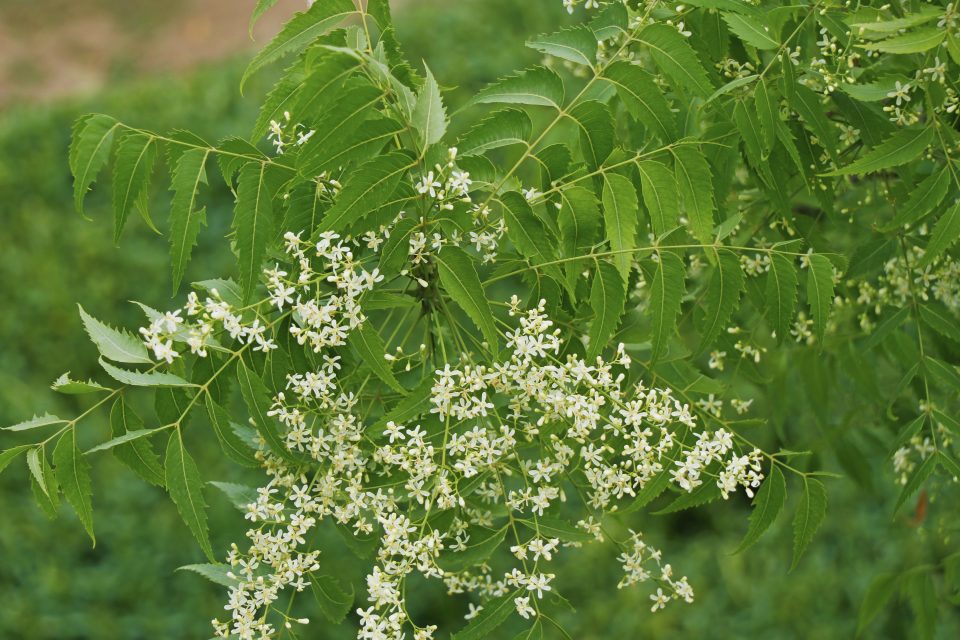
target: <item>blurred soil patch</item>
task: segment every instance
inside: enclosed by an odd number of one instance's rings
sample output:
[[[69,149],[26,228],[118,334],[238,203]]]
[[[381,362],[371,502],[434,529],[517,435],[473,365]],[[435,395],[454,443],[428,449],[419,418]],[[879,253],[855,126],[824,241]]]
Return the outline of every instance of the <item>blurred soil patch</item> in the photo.
[[[0,107],[16,102],[44,102],[70,95],[94,93],[111,81],[185,70],[263,45],[293,13],[306,7],[304,0],[280,0],[275,7],[266,13],[256,27],[253,41],[248,35],[248,21],[256,0],[1,0],[0,5]]]

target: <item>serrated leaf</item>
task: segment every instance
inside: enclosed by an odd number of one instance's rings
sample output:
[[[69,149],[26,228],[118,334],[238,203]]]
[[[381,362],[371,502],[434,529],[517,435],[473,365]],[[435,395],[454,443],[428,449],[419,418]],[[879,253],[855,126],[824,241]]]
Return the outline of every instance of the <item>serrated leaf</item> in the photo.
[[[447,118],[439,87],[430,69],[425,66],[425,77],[416,101],[412,116],[412,123],[414,127],[420,134],[420,147],[424,150],[442,139],[447,129]]]
[[[875,51],[893,54],[910,54],[924,52],[939,46],[946,36],[946,30],[938,27],[931,27],[916,30],[879,41],[861,45],[860,47],[869,51]]]
[[[674,27],[659,23],[654,23],[643,29],[636,39],[645,44],[658,67],[670,78],[696,95],[706,98],[713,92],[713,87],[694,49]]]
[[[390,118],[368,118],[356,132],[352,127],[343,129],[338,136],[329,138],[323,146],[310,148],[310,154],[303,153],[300,157],[302,161],[301,171],[310,176],[315,176],[327,171],[347,165],[348,163],[363,162],[380,153],[388,142],[396,137],[404,129],[398,122]],[[311,225],[311,231],[316,225]]]
[[[113,328],[86,313],[82,306],[78,306],[85,330],[98,349],[102,356],[116,362],[133,364],[146,363],[151,363],[147,350],[142,341],[131,333]]]
[[[711,244],[713,237],[715,204],[713,198],[712,174],[708,163],[700,150],[693,146],[685,145],[672,149],[675,161],[675,176],[684,209],[692,235],[703,244]]]
[[[561,519],[545,516],[541,516],[535,520],[519,519],[518,521],[540,537],[545,538],[556,538],[566,542],[587,542],[595,540],[595,535],[589,532]]]
[[[506,595],[491,599],[484,604],[482,610],[464,627],[452,635],[451,640],[484,640],[490,637],[491,633],[503,624],[515,609],[514,599],[520,592],[516,591]]]
[[[833,123],[828,119],[823,105],[814,91],[799,83],[792,83],[790,91],[783,91],[790,105],[803,120],[804,124],[816,137],[820,144],[831,156],[837,163],[837,154],[836,129]]]
[[[196,386],[176,375],[161,371],[143,372],[122,369],[111,364],[101,357],[99,361],[102,368],[113,378],[121,383],[133,386],[152,387],[181,387]]]
[[[569,257],[589,253],[597,237],[601,218],[599,206],[593,191],[584,187],[574,186],[560,191],[560,208],[556,218],[559,231],[561,256]],[[578,278],[583,266],[573,261],[566,265],[566,274],[568,286]]]
[[[905,225],[911,225],[921,221],[942,202],[946,196],[951,183],[951,177],[948,166],[929,176],[912,189],[906,202],[896,210],[896,216],[886,225],[879,227],[881,231],[888,232]]]
[[[825,517],[827,502],[826,492],[822,483],[815,478],[803,477],[803,489],[793,523],[794,533],[793,556],[791,567],[791,571],[798,565],[799,561]]]
[[[779,48],[780,44],[768,27],[759,20],[748,16],[734,13],[723,13],[722,16],[730,30],[744,42],[760,50],[770,50]]]
[[[669,504],[665,507],[657,511],[653,512],[653,515],[665,515],[700,506],[710,503],[720,497],[720,492],[715,482],[705,482],[691,491],[681,491],[679,495]]]
[[[477,566],[487,561],[493,553],[504,541],[507,531],[507,526],[492,532],[486,536],[478,539],[474,537],[468,543],[465,549],[441,555],[438,561],[438,566],[445,571],[455,573]]]
[[[247,79],[257,71],[266,65],[281,58],[289,53],[303,48],[335,26],[349,15],[356,12],[352,0],[316,0],[307,11],[296,13],[292,19],[285,24],[278,35],[262,50],[254,58],[245,70],[241,80],[241,92]]]
[[[678,224],[679,206],[677,197],[678,189],[676,178],[667,166],[655,161],[644,161],[636,163],[641,182],[641,188],[644,204],[649,214],[651,227],[655,235],[659,236],[674,228]]]
[[[334,206],[330,208],[318,226],[319,231],[343,231],[350,228],[385,203],[391,197],[405,172],[413,166],[410,157],[402,152],[392,152],[372,159],[357,168],[346,182]]]
[[[626,291],[624,283],[615,266],[607,261],[598,261],[591,288],[590,299],[590,306],[594,316],[589,329],[589,339],[587,351],[587,359],[591,360],[595,358],[608,346],[608,342],[615,333],[619,325],[624,310],[626,299]]]
[[[907,499],[918,491],[923,484],[928,479],[935,469],[937,465],[938,459],[936,455],[930,455],[921,462],[914,470],[901,491],[894,508],[894,513],[896,513]]]
[[[765,307],[764,311],[779,342],[781,342],[789,336],[796,306],[798,283],[797,270],[791,258],[779,253],[772,253],[770,257],[770,268],[767,275]]]
[[[662,140],[666,142],[673,141],[677,135],[676,120],[662,91],[658,88],[650,74],[639,66],[625,61],[617,61],[607,67],[602,76],[616,87],[617,93],[629,113]]]
[[[658,252],[659,262],[650,285],[650,296],[648,308],[651,321],[651,357],[654,361],[663,353],[670,338],[676,329],[681,303],[685,290],[684,284],[685,268],[682,258],[671,252]]]
[[[258,467],[259,463],[254,454],[254,450],[236,434],[230,423],[230,416],[223,407],[219,405],[207,394],[206,405],[211,424],[225,454],[232,460],[241,465],[249,467]]]
[[[236,233],[236,241],[239,270],[239,281],[244,301],[249,300],[261,272],[261,266],[266,253],[267,244],[273,233],[273,220],[272,195],[269,189],[266,173],[267,167],[265,163],[249,163],[240,170],[233,221],[233,227]]]
[[[25,431],[46,426],[67,423],[68,421],[48,413],[37,416],[36,415],[30,419],[4,428],[4,430],[11,431]]]
[[[236,578],[232,578],[227,575],[233,571],[230,565],[218,563],[212,563],[210,564],[193,564],[181,566],[176,569],[178,571],[190,571],[198,574],[216,584],[230,588],[238,586],[239,582]]]
[[[402,394],[406,394],[406,389],[399,383],[385,358],[386,348],[383,340],[375,328],[369,323],[365,323],[351,331],[347,341],[349,346],[359,355],[361,359],[379,379],[385,383],[392,389]]]
[[[924,373],[930,377],[932,381],[946,391],[953,393],[960,388],[960,373],[953,365],[929,356],[926,356],[922,361],[922,366]]]
[[[576,123],[579,129],[580,150],[589,170],[597,171],[613,150],[615,134],[613,120],[609,110],[603,103],[592,100],[577,103],[568,113],[569,117]]]
[[[930,327],[942,335],[960,345],[960,322],[956,316],[952,314],[941,304],[933,302],[926,302],[919,305],[919,311],[921,319]]]
[[[40,491],[36,496],[39,500],[45,498],[47,504],[40,504],[51,518],[55,517],[59,502],[59,493],[60,489],[54,471],[45,457],[43,447],[34,445],[27,450],[26,461],[32,480]]]
[[[25,444],[6,449],[0,452],[0,472],[1,472],[18,457],[32,447],[34,446],[30,444]]]
[[[120,125],[114,118],[101,114],[92,114],[79,119],[74,127],[69,153],[70,168],[74,179],[74,202],[76,210],[83,216],[83,202],[87,192],[108,160],[112,146],[114,134]]]
[[[197,540],[206,556],[213,562],[214,558],[208,534],[207,524],[206,507],[202,493],[203,482],[196,464],[183,445],[180,429],[178,428],[173,431],[167,445],[165,460],[165,481],[166,487],[182,518]]]
[[[51,389],[60,393],[71,395],[79,395],[112,390],[92,380],[84,381],[73,380],[69,378],[69,371],[56,379],[51,385]]]
[[[445,293],[451,297],[480,330],[491,351],[497,354],[499,341],[492,312],[483,290],[472,259],[460,249],[452,246],[446,246],[436,256],[440,281]]]
[[[763,145],[767,154],[773,149],[778,131],[779,107],[775,98],[768,88],[764,80],[760,78],[756,86],[754,94],[757,113],[763,140]]]
[[[309,577],[313,593],[321,613],[326,620],[332,624],[338,624],[342,622],[352,607],[355,595],[351,584],[349,592],[345,591],[337,579],[328,575],[322,575],[318,576],[314,573],[310,573]]]
[[[935,5],[920,5],[916,7],[911,7],[909,12],[902,17],[882,20],[878,14],[876,21],[864,21],[850,22],[849,27],[856,31],[870,31],[876,33],[893,33],[928,22],[943,15],[943,10]],[[852,19],[856,19],[856,13]]]
[[[164,486],[164,471],[159,457],[148,440],[138,439],[120,444],[111,449],[113,456],[149,483],[162,487]],[[110,415],[111,432],[115,439],[129,432],[143,431],[143,422],[126,404],[122,395],[113,404]]]
[[[130,133],[121,138],[115,156],[113,174],[114,242],[118,243],[129,213],[136,205],[137,201],[146,196],[156,156],[156,144],[153,136],[136,133]]]
[[[865,174],[888,168],[899,166],[917,159],[930,145],[934,138],[934,130],[932,125],[920,128],[900,129],[888,138],[852,163],[836,170],[823,174],[825,176],[837,176],[857,174]]]
[[[257,502],[258,496],[258,489],[256,487],[234,483],[211,481],[209,484],[220,490],[230,501],[236,508],[242,512],[246,512],[249,505]]]
[[[457,143],[458,153],[464,156],[468,155],[481,154],[493,149],[516,144],[526,144],[532,129],[532,124],[530,118],[524,111],[513,108],[506,108],[494,112],[482,120],[461,137]]]
[[[111,449],[120,445],[138,440],[141,438],[148,437],[164,430],[165,429],[141,429],[128,431],[121,435],[113,438],[89,449],[84,453],[88,454]]]
[[[807,299],[814,324],[815,333],[819,342],[823,341],[830,310],[834,296],[833,265],[827,257],[819,254],[811,254],[808,259]]]
[[[947,211],[941,215],[930,234],[930,239],[917,266],[922,269],[929,265],[955,243],[960,237],[960,201],[956,201]]]
[[[53,459],[56,477],[63,491],[64,496],[75,512],[95,545],[96,540],[93,529],[92,512],[92,489],[89,473],[89,466],[78,447],[76,441],[76,428],[70,428],[59,439],[53,453]]]
[[[189,149],[180,155],[172,176],[171,187],[174,193],[170,209],[170,233],[173,292],[177,292],[201,227],[206,223],[204,207],[197,208],[197,194],[201,183],[206,183],[205,163],[209,153],[208,149]]]
[[[526,42],[527,46],[548,55],[591,67],[596,59],[597,49],[597,37],[591,29],[583,25],[574,26],[548,35],[540,35]]]
[[[562,108],[564,97],[564,89],[562,80],[556,73],[543,67],[535,67],[518,74],[501,79],[481,90],[468,102],[466,106],[483,103],[506,103],[551,106],[558,110]]]
[[[602,196],[604,220],[607,239],[614,254],[612,260],[624,281],[626,287],[634,258],[632,251],[637,247],[636,239],[639,205],[635,187],[629,179],[619,174],[608,173],[604,177]]]
[[[297,462],[297,458],[286,445],[284,436],[281,432],[279,423],[272,417],[268,415],[272,402],[269,392],[261,379],[241,358],[237,362],[237,377],[242,397],[257,430],[266,442],[272,452],[279,457],[289,462]]]
[[[734,311],[738,308],[740,297],[744,289],[744,278],[738,256],[728,249],[721,249],[717,251],[717,262],[705,295],[705,311],[698,327],[701,336],[699,351],[703,351],[713,343],[729,323]]]
[[[771,468],[769,475],[760,488],[753,501],[754,507],[750,514],[748,531],[734,553],[741,553],[753,545],[773,523],[783,508],[786,498],[786,485],[784,476],[775,463]]]
[[[403,218],[396,223],[390,232],[390,236],[383,245],[378,266],[381,272],[387,277],[395,275],[401,271],[408,260],[410,247],[409,240],[418,223],[411,218]],[[367,308],[368,298],[374,292],[369,292],[364,299],[364,307]]]

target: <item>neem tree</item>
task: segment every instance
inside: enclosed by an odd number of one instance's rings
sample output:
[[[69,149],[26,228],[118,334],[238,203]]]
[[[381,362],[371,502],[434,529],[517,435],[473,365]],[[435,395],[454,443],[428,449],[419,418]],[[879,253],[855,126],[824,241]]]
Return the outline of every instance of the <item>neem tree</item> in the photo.
[[[799,560],[825,515],[827,496],[816,461],[838,447],[845,456],[868,456],[846,438],[820,438],[805,452],[791,451],[791,421],[813,418],[782,415],[784,380],[802,368],[796,392],[827,408],[837,394],[892,454],[890,481],[903,484],[897,507],[930,482],[946,491],[960,473],[952,438],[958,434],[960,267],[951,250],[960,233],[957,125],[958,14],[952,3],[878,2],[585,1],[582,25],[529,40],[545,62],[490,85],[452,113],[433,75],[403,60],[385,1],[318,0],[291,20],[250,65],[243,79],[281,58],[295,56],[264,104],[250,135],[211,144],[188,132],[154,133],[96,114],[77,121],[69,154],[77,207],[111,158],[116,238],[134,209],[143,212],[158,156],[168,166],[173,194],[167,224],[175,294],[205,218],[203,190],[213,172],[237,198],[229,244],[238,262],[233,277],[195,282],[182,307],[165,313],[141,304],[148,321],[137,333],[115,329],[80,310],[110,384],[58,378],[55,390],[96,399],[72,420],[45,414],[7,429],[49,431],[48,437],[0,453],[0,469],[23,455],[39,505],[52,514],[62,494],[93,538],[89,461],[108,451],[146,481],[165,488],[211,564],[191,567],[230,588],[227,615],[213,624],[218,637],[259,638],[295,632],[292,601],[312,589],[319,614],[337,622],[354,610],[361,638],[432,638],[437,626],[407,614],[405,582],[415,573],[475,599],[457,639],[482,638],[514,614],[527,620],[531,639],[555,625],[552,559],[587,544],[607,544],[624,566],[620,588],[648,581],[651,610],[694,597],[692,587],[642,536],[645,509],[667,514],[743,492],[755,502],[741,550],[757,541],[793,495],[793,563]],[[264,472],[262,487],[217,482],[251,522],[246,540],[224,552],[209,543],[203,479],[187,443],[216,437],[229,460]],[[929,634],[939,597],[950,597],[955,555],[910,573],[904,584]],[[315,530],[328,520],[367,564],[361,594],[328,572]],[[885,574],[870,592],[862,617],[868,623],[900,582]],[[76,443],[80,428],[103,429],[103,443],[83,452]],[[152,394],[156,417],[141,419],[133,410]],[[850,414],[825,419],[842,436]],[[260,0],[254,20],[274,3]]]

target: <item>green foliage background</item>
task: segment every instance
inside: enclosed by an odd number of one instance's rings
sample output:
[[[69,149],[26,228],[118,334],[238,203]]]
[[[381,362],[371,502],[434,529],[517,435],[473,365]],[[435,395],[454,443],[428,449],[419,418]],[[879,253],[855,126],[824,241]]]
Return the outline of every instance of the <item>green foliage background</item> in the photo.
[[[169,296],[167,279],[155,275],[167,259],[167,244],[138,221],[127,230],[122,250],[111,245],[105,190],[92,196],[87,208],[96,221],[84,221],[72,212],[66,154],[71,122],[81,113],[98,110],[157,131],[184,125],[212,140],[246,128],[270,79],[264,77],[241,98],[237,90],[242,65],[230,63],[182,77],[132,83],[86,101],[11,110],[0,117],[0,206],[4,241],[0,270],[0,424],[21,420],[38,407],[75,414],[70,398],[43,390],[57,375],[69,369],[76,379],[94,375],[95,349],[82,331],[74,302],[81,300],[92,314],[134,327],[141,313],[125,301],[136,298],[163,308]],[[936,538],[911,525],[909,512],[893,520],[889,467],[864,463],[864,459],[883,459],[883,443],[870,441],[868,425],[845,426],[843,437],[856,443],[858,455],[816,461],[823,469],[843,471],[844,478],[830,482],[830,508],[826,523],[799,568],[788,577],[790,533],[785,517],[770,535],[744,555],[730,555],[745,530],[748,505],[741,495],[734,504],[652,520],[646,528],[649,539],[675,557],[698,590],[697,604],[673,606],[653,617],[642,592],[612,590],[620,571],[610,550],[598,547],[562,557],[557,586],[576,608],[561,620],[575,638],[653,638],[676,632],[690,638],[849,638],[855,634],[857,611],[870,581],[882,570],[901,570],[937,558]],[[24,472],[0,475],[3,514],[0,526],[0,638],[160,638],[205,637],[222,604],[222,589],[196,576],[172,571],[175,567],[203,560],[164,492],[145,485],[108,457],[93,468],[96,492],[98,544],[94,550],[67,508],[51,523],[34,505]],[[426,59],[443,87],[458,86],[452,101],[538,56],[522,46],[525,36],[555,29],[564,17],[558,1],[462,0],[455,2],[420,2],[397,13],[398,29],[411,59]],[[805,373],[803,362],[781,361],[779,416],[797,445],[839,436],[822,411],[839,416],[848,412],[842,387],[830,407],[814,407],[793,382]],[[186,277],[225,271],[225,252],[211,250],[227,228],[232,199],[221,186],[208,200],[208,222]],[[219,548],[242,535],[243,521],[219,495],[212,499],[212,526]],[[905,604],[895,604],[869,632],[876,637],[908,638],[914,624]],[[428,592],[409,598],[442,624],[458,614],[434,609],[446,606],[443,594]],[[212,441],[194,452],[208,477],[217,478],[219,452]],[[960,617],[955,610],[941,610],[938,638],[960,638]],[[351,637],[350,628],[320,630],[321,638]],[[152,205],[159,221],[168,202],[161,193]]]

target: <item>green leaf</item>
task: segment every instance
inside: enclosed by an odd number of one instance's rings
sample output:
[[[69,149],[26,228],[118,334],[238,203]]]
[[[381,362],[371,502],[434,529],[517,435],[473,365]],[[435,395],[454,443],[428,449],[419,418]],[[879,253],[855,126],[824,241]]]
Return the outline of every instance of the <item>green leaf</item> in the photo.
[[[485,640],[491,637],[491,633],[505,622],[515,610],[514,598],[521,592],[517,591],[492,599],[483,604],[483,609],[464,627],[453,635],[450,640]]]
[[[281,432],[279,423],[272,417],[267,415],[272,403],[271,397],[261,378],[245,364],[241,357],[237,363],[237,376],[241,393],[250,415],[258,431],[274,454],[289,462],[297,462],[297,458],[286,445],[284,436]],[[222,420],[218,420],[218,424],[222,426]]]
[[[910,54],[924,52],[939,46],[946,36],[946,30],[938,27],[929,27],[898,35],[878,42],[873,42],[859,46],[869,51],[876,51],[894,54]]]
[[[535,67],[518,74],[501,79],[481,90],[468,102],[466,106],[483,103],[506,103],[550,106],[561,111],[564,99],[564,89],[562,80],[556,73],[543,67]]]
[[[955,366],[934,358],[927,355],[922,361],[922,365],[924,373],[932,378],[932,381],[946,391],[953,393],[960,388],[960,374]]]
[[[597,199],[592,190],[578,186],[573,186],[560,191],[560,208],[556,218],[560,236],[561,256],[566,257],[584,255],[590,252],[598,234],[601,217]],[[578,279],[583,267],[574,260],[566,264],[566,275],[569,288]]]
[[[633,251],[637,248],[636,235],[639,206],[636,190],[629,179],[619,174],[607,173],[604,177],[602,197],[606,235],[612,251],[617,253],[611,257],[624,282],[626,288],[634,258]]]
[[[857,174],[865,174],[902,165],[917,159],[930,145],[934,138],[934,130],[932,125],[920,128],[900,129],[878,145],[852,163],[836,170],[823,174],[825,176],[837,176]]]
[[[861,604],[858,619],[857,633],[858,637],[870,623],[887,605],[899,585],[899,573],[881,573],[874,578]]]
[[[760,78],[755,89],[755,104],[763,140],[763,146],[767,154],[773,149],[777,136],[780,117],[778,104],[776,99],[769,90],[764,80]]]
[[[615,134],[613,119],[609,110],[603,103],[592,100],[577,103],[568,113],[569,117],[576,123],[579,129],[580,149],[589,170],[596,172],[613,150]]]
[[[130,133],[121,137],[114,161],[113,180],[114,242],[118,243],[129,213],[141,199],[146,197],[156,156],[155,137],[136,133]]]
[[[928,22],[943,15],[943,10],[935,5],[920,5],[916,8],[912,7],[904,17],[885,20],[880,20],[878,15],[877,20],[868,22],[864,21],[853,22],[849,24],[850,28],[855,31],[870,31],[876,33],[892,33]],[[854,18],[859,14],[853,14]]]
[[[402,152],[392,152],[375,158],[356,168],[344,185],[336,202],[328,211],[318,227],[319,231],[333,231],[342,232],[353,227],[359,221],[388,201],[394,192],[402,177],[413,165],[409,156]]]
[[[951,183],[951,177],[949,168],[945,166],[925,179],[911,191],[909,196],[904,204],[896,209],[896,214],[890,222],[879,229],[883,232],[894,231],[902,226],[915,224],[923,219],[941,203],[946,196]]]
[[[517,521],[521,523],[539,536],[545,538],[556,538],[566,542],[589,542],[595,540],[594,534],[573,525],[563,520],[546,516],[542,516],[533,520],[521,519]]]
[[[211,564],[193,564],[181,566],[176,569],[178,571],[190,571],[198,574],[216,584],[227,587],[236,587],[239,582],[236,578],[232,578],[227,575],[233,571],[230,565],[219,563]]]
[[[148,440],[138,438],[132,441],[120,444],[111,449],[112,455],[146,481],[157,486],[164,487],[164,470],[159,457]],[[128,433],[143,431],[143,421],[127,406],[121,394],[114,403],[111,409],[110,416],[111,432],[114,438],[119,438]]]
[[[691,491],[681,491],[679,495],[670,503],[666,506],[652,513],[654,515],[665,515],[700,506],[710,503],[720,497],[720,492],[715,482],[705,482]]]
[[[239,267],[239,279],[244,301],[249,300],[260,276],[262,263],[266,254],[267,244],[273,233],[273,222],[272,195],[269,189],[266,173],[268,166],[264,163],[248,163],[241,169],[238,184],[233,224],[236,234],[236,242]]]
[[[670,338],[676,329],[681,303],[685,290],[684,284],[685,268],[682,258],[671,252],[658,252],[659,263],[650,285],[651,289],[648,309],[651,317],[651,357],[654,361],[663,353]]]
[[[641,161],[636,164],[641,181],[641,188],[644,204],[649,214],[651,227],[655,235],[660,236],[677,226],[679,214],[678,193],[677,181],[673,173],[667,166],[655,161]]]
[[[392,389],[402,394],[406,394],[406,389],[399,383],[385,358],[386,348],[383,340],[375,328],[368,322],[352,330],[348,338],[348,343],[375,375]]]
[[[717,263],[706,291],[704,313],[698,324],[698,329],[701,335],[699,351],[703,351],[711,345],[728,325],[733,314],[739,305],[739,301],[745,285],[743,274],[738,256],[728,249],[721,249],[717,251]]]
[[[527,144],[527,140],[530,136],[532,128],[530,117],[523,111],[515,108],[505,108],[493,112],[472,128],[459,139],[457,146],[459,154],[464,156],[481,154],[493,149],[516,144]]]
[[[111,364],[101,357],[98,362],[110,376],[121,383],[133,386],[152,387],[187,387],[195,385],[174,374],[156,371],[150,372],[141,372],[122,369]]]
[[[220,490],[230,501],[236,508],[242,512],[246,512],[249,505],[257,502],[258,496],[258,489],[256,487],[234,483],[211,481],[209,484]]]
[[[316,0],[307,11],[297,13],[281,30],[267,46],[256,55],[245,70],[241,80],[241,92],[248,78],[264,66],[281,58],[289,53],[303,48],[335,26],[349,15],[356,12],[352,0]]]
[[[898,498],[894,508],[894,514],[898,511],[906,500],[914,494],[915,494],[931,475],[937,466],[938,459],[936,455],[930,455],[914,470],[904,486]]]
[[[794,533],[793,556],[791,571],[798,565],[800,559],[825,517],[827,502],[827,498],[825,488],[819,480],[809,477],[803,477],[803,491],[793,523]]]
[[[18,423],[3,429],[10,431],[24,431],[51,425],[64,424],[68,421],[51,414],[47,413],[39,416],[35,416],[29,420]]]
[[[38,500],[45,500],[46,504],[40,502],[41,506],[51,518],[55,518],[59,503],[59,487],[54,470],[51,467],[45,456],[43,447],[34,445],[27,450],[26,458],[27,466],[31,473],[32,479],[39,490],[39,494],[35,493]]]
[[[32,444],[25,444],[9,448],[0,452],[0,472],[1,472],[18,457],[33,446]]]
[[[837,158],[836,126],[827,118],[824,107],[819,98],[817,93],[805,86],[798,83],[790,85],[792,90],[783,92],[787,97],[791,106],[802,119],[807,128],[815,135],[820,144],[831,156],[836,164]],[[788,67],[792,66],[787,62]]]
[[[575,63],[591,67],[596,59],[597,49],[597,37],[591,29],[584,25],[579,25],[574,27],[561,30],[552,34],[538,36],[528,41],[527,46],[540,52],[549,55]]]
[[[921,319],[930,327],[942,335],[960,345],[960,324],[955,316],[953,315],[941,304],[933,302],[926,302],[919,305],[919,311]]]
[[[173,293],[177,292],[201,226],[206,224],[204,207],[197,208],[197,194],[201,183],[206,183],[205,163],[209,153],[208,149],[189,149],[180,155],[172,176],[171,187],[174,192],[170,209],[170,234]]]
[[[84,381],[73,380],[69,378],[69,371],[57,378],[51,386],[52,390],[69,395],[80,395],[105,391],[110,391],[110,389],[99,384],[92,380]]]
[[[734,553],[741,553],[753,545],[773,523],[783,508],[786,498],[786,485],[784,477],[778,466],[774,463],[771,467],[769,475],[758,491],[753,501],[754,507],[750,514],[748,531]]]
[[[251,38],[253,37],[253,30],[255,25],[266,11],[276,4],[277,0],[258,0],[257,4],[254,9],[249,22],[248,31]]]
[[[672,149],[675,160],[675,176],[681,198],[691,232],[696,239],[704,244],[711,244],[713,237],[715,203],[713,199],[712,177],[709,165],[699,149],[688,144]]]
[[[650,74],[639,66],[625,61],[617,61],[607,67],[602,76],[615,86],[620,99],[629,113],[663,141],[667,142],[676,139],[677,133],[676,120],[662,91],[658,88]]]
[[[919,262],[918,267],[922,269],[929,265],[955,243],[960,236],[960,201],[957,201],[939,218],[930,235],[930,239]]]
[[[260,465],[254,454],[254,450],[237,435],[230,422],[230,416],[223,407],[218,404],[207,394],[206,405],[211,424],[223,450],[227,457],[240,465],[250,467],[256,467]]]
[[[527,258],[534,265],[543,265],[555,260],[553,244],[544,224],[534,213],[530,205],[523,196],[513,190],[500,196],[500,201],[503,206],[503,217],[506,223],[506,234],[520,254]],[[563,283],[564,279],[558,265],[548,264],[540,269],[559,283]]]
[[[457,247],[447,246],[436,256],[440,280],[444,290],[460,307],[479,329],[492,352],[497,353],[499,341],[492,311],[486,298],[471,257]]]
[[[430,69],[425,66],[425,78],[418,95],[412,116],[412,123],[414,127],[420,134],[419,140],[421,149],[425,149],[441,140],[447,130],[447,118],[439,87]]]
[[[113,117],[100,114],[91,114],[82,118],[75,123],[69,153],[69,164],[74,180],[74,202],[76,210],[83,215],[83,203],[86,193],[108,161],[115,132],[120,125]]]
[[[714,91],[703,66],[693,48],[675,28],[661,23],[654,23],[643,29],[638,36],[638,40],[645,44],[658,67],[670,78],[696,95],[705,98]]]
[[[590,306],[594,314],[593,320],[590,326],[587,359],[592,360],[601,353],[617,330],[624,310],[626,299],[626,291],[624,283],[615,266],[608,262],[598,260],[591,288],[590,299]]]
[[[200,545],[207,558],[213,562],[214,558],[208,534],[207,524],[206,507],[202,493],[203,482],[196,464],[183,445],[180,429],[176,428],[173,432],[168,442],[165,459],[165,485],[182,518]]]
[[[779,342],[789,337],[797,300],[798,278],[796,268],[791,258],[779,253],[771,253],[770,271],[767,276],[765,310],[766,315]]]
[[[808,258],[807,298],[814,324],[815,331],[818,341],[822,343],[831,306],[833,301],[834,295],[833,265],[827,257],[819,254],[811,254]]]
[[[53,453],[56,478],[62,488],[65,499],[71,506],[76,513],[94,544],[96,541],[93,529],[92,512],[92,489],[89,473],[89,466],[83,456],[76,443],[76,428],[70,428],[59,439]]]
[[[477,566],[487,561],[493,553],[504,541],[507,531],[507,527],[503,527],[482,538],[472,537],[466,548],[461,551],[451,552],[440,556],[438,560],[438,566],[445,571],[455,573]]]
[[[164,430],[163,428],[158,429],[141,429],[128,431],[121,435],[113,438],[89,449],[84,453],[88,454],[111,449],[120,445],[138,440],[141,438],[148,437]]]
[[[770,50],[779,48],[780,44],[768,27],[759,21],[747,16],[734,13],[723,13],[722,17],[732,32],[744,42],[760,50]]]
[[[352,608],[355,596],[352,585],[349,586],[349,592],[345,591],[337,579],[328,575],[318,575],[310,572],[309,577],[313,594],[323,617],[332,624],[340,624]]]
[[[87,314],[82,306],[78,306],[85,330],[98,349],[101,355],[116,362],[134,364],[151,362],[146,348],[141,340],[129,332],[115,329]]]

